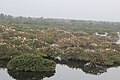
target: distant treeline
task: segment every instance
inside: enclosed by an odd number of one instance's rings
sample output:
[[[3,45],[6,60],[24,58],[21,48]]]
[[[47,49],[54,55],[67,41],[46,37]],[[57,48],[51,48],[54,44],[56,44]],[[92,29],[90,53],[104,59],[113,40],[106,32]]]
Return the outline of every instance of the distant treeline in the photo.
[[[10,15],[5,15],[1,13],[0,16],[0,23],[3,23],[13,25],[19,24],[34,25],[42,25],[44,28],[44,26],[55,27],[70,28],[73,30],[78,31],[80,30],[92,32],[98,31],[103,32],[107,31],[105,32],[113,32],[120,31],[120,22],[109,22],[99,21],[83,20],[66,19],[58,19],[50,18],[46,18],[40,17],[42,18],[25,17],[20,16],[18,17],[14,17]]]

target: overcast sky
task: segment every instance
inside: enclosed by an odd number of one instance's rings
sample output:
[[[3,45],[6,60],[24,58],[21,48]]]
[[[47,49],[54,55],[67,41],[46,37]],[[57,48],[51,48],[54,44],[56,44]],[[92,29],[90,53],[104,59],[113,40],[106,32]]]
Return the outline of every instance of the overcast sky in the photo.
[[[120,23],[120,0],[0,0],[0,13],[9,14],[9,15],[18,16],[25,16],[38,17],[55,18],[67,18],[87,20],[110,21],[119,21]]]

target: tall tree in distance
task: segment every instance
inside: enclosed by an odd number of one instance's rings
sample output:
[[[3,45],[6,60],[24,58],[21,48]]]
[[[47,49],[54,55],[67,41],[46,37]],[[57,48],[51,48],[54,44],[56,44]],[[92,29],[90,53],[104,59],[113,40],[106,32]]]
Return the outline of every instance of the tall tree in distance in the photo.
[[[1,13],[0,16],[0,20],[6,19],[5,18],[5,17],[3,13]]]

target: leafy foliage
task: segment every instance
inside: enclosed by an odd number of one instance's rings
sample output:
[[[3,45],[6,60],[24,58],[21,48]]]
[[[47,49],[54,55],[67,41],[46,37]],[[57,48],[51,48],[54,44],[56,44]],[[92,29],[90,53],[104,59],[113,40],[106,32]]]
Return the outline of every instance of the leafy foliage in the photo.
[[[50,60],[44,59],[40,56],[31,54],[27,54],[25,55],[21,55],[14,58],[9,62],[7,66],[8,68],[8,69],[12,70],[23,71],[54,71],[55,69],[55,63],[54,62]]]

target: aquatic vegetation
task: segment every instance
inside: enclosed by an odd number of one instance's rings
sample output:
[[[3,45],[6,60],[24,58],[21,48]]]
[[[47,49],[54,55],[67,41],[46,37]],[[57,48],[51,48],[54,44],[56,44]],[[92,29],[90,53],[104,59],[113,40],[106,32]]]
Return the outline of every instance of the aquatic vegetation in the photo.
[[[117,32],[119,32],[119,25],[116,23],[99,22],[89,21],[66,20],[42,19],[34,19],[34,21],[29,22],[29,19],[27,18],[23,19],[17,20],[14,17],[15,21],[11,21],[11,24],[7,23],[6,21],[0,22],[0,59],[12,59],[18,56],[28,53],[33,53],[37,55],[39,55],[43,57],[49,57],[55,59],[59,57],[59,60],[67,60],[67,61],[71,59],[77,60],[81,60],[90,61],[90,62],[99,64],[104,65],[112,65],[115,63],[119,63],[120,61],[119,57],[120,55],[120,46],[112,42],[114,42],[118,39],[116,31]],[[101,33],[105,32],[108,35],[104,36],[95,35],[96,32]],[[108,26],[113,26],[114,24],[115,28],[110,27]],[[90,24],[91,22],[92,24],[92,25]],[[74,27],[73,25],[74,23]]]
[[[21,55],[16,57],[11,60],[10,61],[7,65],[7,68],[11,70],[22,71],[54,71],[55,70],[55,66],[56,66],[54,62],[54,61],[49,60],[45,59],[40,56],[32,54],[24,54],[26,55]]]

